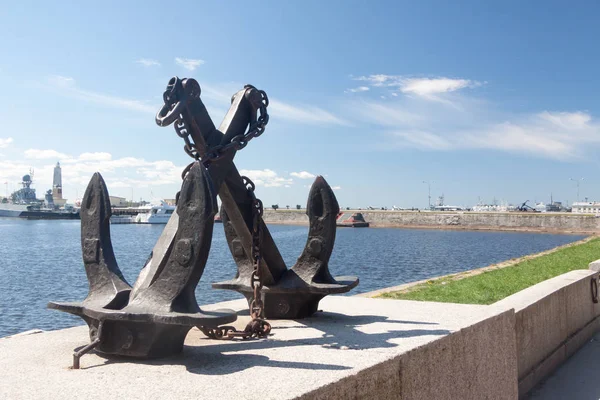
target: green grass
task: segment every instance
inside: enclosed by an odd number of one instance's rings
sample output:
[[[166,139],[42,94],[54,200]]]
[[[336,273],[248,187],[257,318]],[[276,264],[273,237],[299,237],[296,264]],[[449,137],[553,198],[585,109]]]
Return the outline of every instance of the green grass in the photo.
[[[589,263],[600,258],[600,238],[595,238],[585,243],[558,250],[558,251],[529,260],[523,261],[515,265],[456,280],[450,277],[431,280],[426,283],[420,284],[406,291],[385,293],[378,297],[397,299],[444,302],[474,304],[491,304],[517,292],[540,282],[576,269],[587,269]]]

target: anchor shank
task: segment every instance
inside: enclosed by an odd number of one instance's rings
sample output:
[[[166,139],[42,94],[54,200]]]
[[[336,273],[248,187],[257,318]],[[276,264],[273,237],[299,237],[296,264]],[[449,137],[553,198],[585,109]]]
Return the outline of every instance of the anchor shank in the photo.
[[[209,174],[222,202],[222,206],[228,215],[235,230],[247,255],[251,255],[252,239],[251,231],[252,221],[252,199],[242,181],[240,174],[233,162],[235,150],[221,159],[213,162],[208,167]],[[218,130],[212,129],[213,125],[200,98],[196,98],[191,101],[188,107],[189,112],[194,112],[190,126],[190,134],[200,154],[204,154],[217,143],[217,137],[221,137],[219,143],[227,143],[231,138],[244,133],[249,123],[256,114],[256,108],[252,106],[246,95],[247,89],[243,89],[235,94],[230,108]],[[263,241],[261,245],[261,250],[263,257],[261,264],[265,284],[275,283],[287,269],[283,259],[261,217],[260,223],[263,230]]]

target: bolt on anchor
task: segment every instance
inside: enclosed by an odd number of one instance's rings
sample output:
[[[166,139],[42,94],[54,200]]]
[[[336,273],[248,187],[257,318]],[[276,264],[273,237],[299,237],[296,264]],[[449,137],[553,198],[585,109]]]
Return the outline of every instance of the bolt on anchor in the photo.
[[[193,79],[181,79],[174,77],[169,82],[163,97],[165,104],[157,115],[156,121],[159,126],[174,124],[176,134],[184,139],[186,153],[204,164],[222,202],[221,217],[230,250],[238,268],[235,278],[229,281],[212,284],[214,288],[235,290],[243,294],[248,301],[251,314],[271,318],[284,318],[291,319],[308,317],[317,311],[319,301],[326,295],[347,292],[358,284],[358,277],[332,277],[329,271],[328,262],[334,246],[336,227],[336,218],[339,208],[335,195],[323,177],[317,177],[310,191],[307,210],[310,222],[309,237],[304,251],[294,266],[288,269],[262,218],[262,204],[254,195],[255,185],[247,178],[240,175],[233,161],[236,152],[244,148],[250,140],[262,134],[269,119],[267,108],[269,103],[266,93],[248,85],[233,95],[230,110],[217,130],[200,98],[201,92],[199,84]]]
[[[163,357],[178,353],[182,350],[185,337],[193,326],[215,327],[235,321],[237,317],[232,310],[208,312],[200,310],[195,297],[195,289],[203,273],[210,248],[216,207],[216,198],[204,167],[196,161],[190,168],[183,182],[176,210],[156,244],[133,288],[126,282],[116,262],[110,236],[110,221],[111,211],[108,193],[104,180],[99,173],[94,174],[85,192],[81,210],[81,234],[83,259],[89,284],[89,295],[81,302],[69,303],[49,302],[48,308],[70,313],[81,317],[88,324],[91,343],[74,354],[73,368],[79,368],[79,358],[94,348],[102,353],[144,358]]]

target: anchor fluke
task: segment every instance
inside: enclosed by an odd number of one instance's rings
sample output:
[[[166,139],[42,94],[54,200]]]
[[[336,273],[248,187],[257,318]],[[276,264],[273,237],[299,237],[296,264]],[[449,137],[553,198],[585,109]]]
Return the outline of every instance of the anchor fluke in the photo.
[[[88,324],[93,345],[98,352],[144,358],[162,357],[181,352],[185,337],[193,326],[212,327],[233,322],[237,317],[233,311],[227,310],[204,312],[198,306],[194,292],[204,270],[210,248],[216,205],[216,198],[205,169],[199,162],[195,162],[185,177],[182,187],[178,205],[169,224],[159,239],[151,257],[135,285],[135,296],[128,296],[131,288],[124,280],[116,265],[108,231],[110,212],[106,187],[99,174],[94,175],[86,193],[82,210],[82,244],[85,264],[90,284],[90,295],[81,303],[49,303],[48,307],[79,314]],[[117,301],[107,302],[114,291]],[[95,248],[93,240],[99,241]],[[127,293],[122,299],[120,293]]]
[[[89,285],[89,294],[82,303],[49,303],[47,307],[83,316],[82,307],[92,307],[112,309],[120,309],[127,303],[131,289],[119,268],[113,250],[110,233],[110,220],[111,212],[110,201],[106,184],[100,173],[95,173],[92,177],[85,192],[80,211],[81,223],[81,243],[83,260]]]
[[[304,250],[293,267],[286,270],[274,284],[267,284],[262,288],[265,318],[278,319],[292,319],[308,317],[317,311],[319,301],[328,294],[337,294],[347,292],[359,284],[358,278],[352,276],[332,277],[329,271],[329,259],[333,251],[336,233],[336,218],[339,212],[339,206],[332,189],[322,176],[318,176],[311,187],[307,204],[307,214],[309,218],[309,233]],[[233,280],[213,284],[214,288],[235,290],[243,294],[250,302],[253,296],[250,282],[252,271],[252,265],[242,248],[226,213],[222,211],[221,216],[231,252],[238,266],[238,273]]]

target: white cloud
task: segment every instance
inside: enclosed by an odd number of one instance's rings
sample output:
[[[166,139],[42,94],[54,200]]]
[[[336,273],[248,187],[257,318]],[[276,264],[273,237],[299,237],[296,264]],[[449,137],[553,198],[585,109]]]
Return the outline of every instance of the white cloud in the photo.
[[[111,154],[104,152],[97,152],[93,153],[85,152],[87,153],[83,153],[77,158],[81,161],[106,161],[111,160],[112,157]]]
[[[198,59],[192,59],[176,57],[175,60],[176,64],[180,65],[181,66],[190,71],[193,71],[205,63],[204,60]]]
[[[451,84],[447,82],[428,83],[421,86],[413,82],[406,86],[415,96],[388,97],[386,101],[371,99],[355,99],[346,103],[350,114],[369,126],[371,130],[377,132],[380,138],[373,147],[380,150],[396,150],[406,148],[412,148],[428,151],[449,151],[482,149],[531,155],[558,160],[570,160],[582,158],[593,149],[600,147],[600,123],[590,113],[583,111],[544,111],[530,114],[502,112],[484,100],[464,95],[457,95],[452,98],[453,107],[448,107],[445,102],[433,103],[423,97],[429,94],[455,90],[459,87],[465,87],[466,82],[455,82]],[[376,76],[371,80],[377,84],[389,83],[389,76]]]
[[[361,87],[351,88],[346,90],[345,93],[352,93],[365,92],[370,90],[371,89],[367,86],[359,86]]]
[[[307,171],[302,171],[300,172],[291,172],[290,175],[291,176],[301,179],[309,179],[314,178],[317,176]]]
[[[28,149],[24,153],[25,158],[38,160],[53,159],[57,161],[66,159],[71,158],[63,153],[53,150]]]
[[[252,180],[257,186],[272,187],[289,187],[289,185],[293,183],[293,179],[284,178],[278,175],[275,171],[268,169],[262,170],[240,170],[240,175],[246,176]]]
[[[571,139],[568,131],[559,131],[549,130],[541,125],[533,121],[524,123],[517,123],[507,122],[498,124],[479,134],[464,134],[457,137],[459,147],[493,149],[514,152],[534,154],[556,159],[566,159],[578,156],[579,151]],[[600,130],[596,130],[596,140],[600,140]]]
[[[318,107],[305,105],[293,105],[277,100],[271,100],[268,110],[273,118],[279,118],[307,124],[331,124],[345,126],[350,126],[351,124],[347,121],[333,114]]]
[[[438,135],[425,131],[397,131],[390,134],[400,141],[395,142],[401,147],[403,146],[431,150],[447,150],[454,147],[452,143],[446,139]]]
[[[340,190],[343,188],[340,186],[334,186],[330,188],[332,188],[332,190]]]
[[[483,149],[497,150],[515,153],[530,154],[553,159],[564,160],[581,157],[590,145],[600,145],[600,124],[594,121],[590,115],[582,112],[545,112],[532,115],[514,115],[512,120],[500,122],[476,123],[472,126],[465,129],[437,129],[433,132],[425,130],[419,131],[400,131],[391,133],[396,147],[411,147],[430,150]]]
[[[482,85],[478,82],[464,79],[436,78],[431,79],[429,78],[423,78],[421,79],[413,78],[403,80],[400,89],[403,93],[410,93],[425,97],[442,93],[452,92],[460,89],[476,87]]]
[[[48,77],[48,83],[54,86],[62,88],[71,88],[75,86],[75,81],[74,79],[70,77],[66,77],[58,75],[53,75]]]
[[[373,75],[363,76],[352,78],[355,80],[366,82],[372,87],[393,89],[405,94],[417,96],[430,100],[443,102],[450,105],[451,101],[441,96],[444,94],[451,93],[462,89],[479,87],[483,84],[478,81],[466,79],[457,79],[445,77],[425,78],[416,78],[399,75],[393,75],[375,74]],[[391,95],[396,96],[399,95],[394,91]]]
[[[38,150],[29,148],[20,159],[26,158],[30,161],[26,164],[21,161],[0,161],[0,181],[10,183],[15,189],[22,176],[27,173],[33,167],[35,173],[34,180],[35,186],[38,190],[38,198],[46,189],[51,188],[54,168],[56,160],[60,160],[62,166],[63,186],[65,196],[69,196],[72,203],[75,199],[75,192],[82,196],[85,188],[94,172],[101,172],[112,195],[129,195],[131,188],[159,188],[170,196],[174,196],[181,182],[180,174],[185,166],[178,166],[167,160],[148,161],[142,158],[130,157],[125,157],[114,159],[111,154],[103,152],[93,153],[83,153],[78,156],[70,156],[51,149]]]
[[[13,141],[13,138],[9,137],[10,138],[0,138],[0,148],[5,148],[9,146]]]
[[[537,115],[540,119],[545,120],[559,127],[566,129],[574,129],[574,130],[586,128],[591,120],[591,116],[589,114],[582,112],[573,112],[575,113],[563,112],[553,113],[545,111]]]
[[[425,116],[417,110],[413,110],[402,103],[391,103],[376,101],[356,101],[349,105],[352,111],[353,115],[369,122],[393,127],[402,126],[412,126],[422,124]]]
[[[161,66],[160,62],[157,61],[153,59],[141,58],[137,60],[136,59],[136,63],[140,64],[146,67],[159,66]]]
[[[77,86],[74,78],[56,75],[48,77],[47,82],[50,88],[56,91],[62,95],[97,104],[116,108],[155,114],[158,109],[158,105],[151,105],[145,102],[110,95],[82,89]]]
[[[367,82],[373,86],[377,87],[390,86],[397,86],[396,82],[402,78],[396,75],[374,74],[373,75],[363,76],[353,78],[354,80],[363,81]]]

